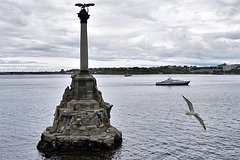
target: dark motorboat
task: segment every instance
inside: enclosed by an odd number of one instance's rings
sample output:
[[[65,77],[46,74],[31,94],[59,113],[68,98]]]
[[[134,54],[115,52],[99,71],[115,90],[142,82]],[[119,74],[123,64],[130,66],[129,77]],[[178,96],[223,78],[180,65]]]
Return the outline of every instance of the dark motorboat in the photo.
[[[125,77],[131,77],[133,75],[128,73],[123,76]]]
[[[169,79],[160,82],[156,82],[156,85],[169,85],[167,86],[172,85],[187,85],[191,82],[190,81],[176,80],[178,79],[167,78]]]

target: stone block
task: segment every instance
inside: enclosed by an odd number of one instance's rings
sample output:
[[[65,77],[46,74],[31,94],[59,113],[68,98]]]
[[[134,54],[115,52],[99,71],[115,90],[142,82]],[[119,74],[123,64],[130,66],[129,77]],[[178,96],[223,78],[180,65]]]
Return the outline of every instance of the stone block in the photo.
[[[110,147],[110,146],[114,145],[114,138],[112,137],[108,138],[107,138],[103,140],[103,142],[105,145]]]
[[[96,125],[92,125],[90,126],[86,126],[86,129],[89,130],[97,129],[97,126]]]
[[[85,131],[86,130],[86,126],[82,126],[77,129],[80,131]]]
[[[48,142],[51,142],[57,138],[53,135],[51,134],[46,133],[48,134],[43,134],[43,139]]]

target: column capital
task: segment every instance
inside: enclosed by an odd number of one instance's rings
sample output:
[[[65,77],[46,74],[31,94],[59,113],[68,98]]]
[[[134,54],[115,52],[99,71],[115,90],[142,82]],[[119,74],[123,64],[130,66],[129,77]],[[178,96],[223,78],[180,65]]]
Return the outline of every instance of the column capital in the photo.
[[[87,19],[88,20],[90,16],[84,7],[78,14],[79,20],[80,18],[81,23],[87,23]]]

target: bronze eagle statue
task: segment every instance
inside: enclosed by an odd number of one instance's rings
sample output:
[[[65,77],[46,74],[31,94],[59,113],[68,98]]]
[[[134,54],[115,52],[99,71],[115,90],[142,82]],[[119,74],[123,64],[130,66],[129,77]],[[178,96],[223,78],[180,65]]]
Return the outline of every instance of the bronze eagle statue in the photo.
[[[83,9],[86,7],[94,6],[96,4],[92,3],[88,3],[86,4],[84,3],[85,4],[80,3],[76,3],[75,6],[81,7]]]

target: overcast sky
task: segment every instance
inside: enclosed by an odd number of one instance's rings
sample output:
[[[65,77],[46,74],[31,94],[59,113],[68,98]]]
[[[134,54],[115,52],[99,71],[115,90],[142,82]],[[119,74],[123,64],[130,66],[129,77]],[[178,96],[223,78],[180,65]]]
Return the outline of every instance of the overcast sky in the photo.
[[[1,0],[0,7],[0,71],[36,71],[55,70],[75,68],[79,68],[79,21],[77,14],[79,8],[74,6],[75,3],[83,3],[92,2],[97,5],[89,8],[90,19],[88,21],[89,55],[89,67],[129,67],[138,66],[142,67],[168,65],[186,65],[209,66],[224,63],[232,64],[240,62],[240,0],[153,0],[149,1],[143,0],[98,0],[88,1],[84,0],[80,1],[64,0]]]

